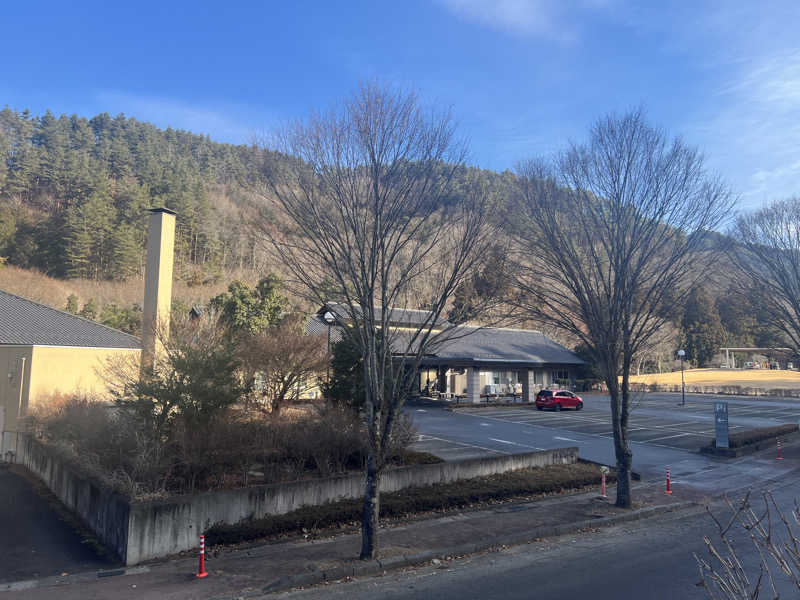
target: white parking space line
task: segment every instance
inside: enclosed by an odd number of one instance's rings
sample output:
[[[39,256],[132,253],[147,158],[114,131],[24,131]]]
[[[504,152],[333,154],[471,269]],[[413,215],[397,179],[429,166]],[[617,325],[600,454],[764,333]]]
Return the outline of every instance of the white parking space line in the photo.
[[[495,453],[502,454],[510,454],[507,452],[503,451],[467,443],[461,442],[424,434],[425,440],[419,440],[424,441],[430,439],[449,444],[464,447],[474,448]]]
[[[540,415],[529,417],[526,419],[531,422],[546,422],[564,420],[573,422],[577,420],[578,421],[593,423],[604,423],[608,422],[608,418],[597,417],[597,418],[571,414],[570,415],[566,415],[559,413],[552,413],[550,414]]]
[[[674,423],[668,422],[664,424],[662,419],[662,424],[643,424],[637,421],[631,421],[632,425],[643,427],[645,428],[658,430],[661,429],[670,429],[679,428],[683,426],[690,425],[696,425],[707,426],[707,423],[699,423],[695,421]]]
[[[551,413],[543,415],[530,415],[523,419],[513,419],[497,417],[490,417],[484,413],[479,414],[465,413],[471,416],[489,418],[489,419],[509,423],[528,425],[538,425],[544,427],[550,427],[557,426],[569,429],[571,424],[576,429],[583,425],[609,425],[609,418],[591,418],[572,414],[566,415]],[[640,430],[645,429],[654,429],[657,433],[664,432],[686,433],[680,429],[674,429],[672,424],[664,425],[641,426],[636,428]],[[698,424],[698,421],[687,421],[680,422],[676,425]],[[652,418],[662,423],[664,418]],[[631,424],[638,426],[638,421]],[[702,427],[706,423],[700,423]],[[488,425],[481,423],[484,426]]]
[[[512,410],[508,411],[474,411],[469,414],[481,414],[493,417],[508,416],[527,416],[531,414],[530,411]]]
[[[703,421],[693,420],[686,421],[672,422],[665,418],[661,417],[656,419],[657,421],[662,422],[666,421],[666,423],[662,425],[652,425],[644,424],[638,419],[632,419],[631,422],[636,425],[643,425],[649,428],[666,428],[679,427],[684,425],[699,424],[697,423],[704,424]]]
[[[489,440],[504,444],[517,446],[521,447],[530,448],[537,450],[546,450],[543,448],[537,447],[525,444],[500,439],[492,438],[488,438]]]
[[[674,415],[675,421],[669,421],[669,415],[631,414],[629,433],[640,439],[631,439],[632,443],[668,448],[680,448],[690,442],[691,438],[707,437],[713,435],[713,403],[703,404],[690,403]],[[606,406],[587,406],[587,410],[579,414],[574,411],[536,411],[526,408],[509,410],[481,411],[462,411],[461,413],[488,421],[496,421],[543,429],[561,429],[596,438],[613,439],[613,432],[606,430],[611,425]],[[741,410],[735,407],[731,407],[731,418],[755,416],[766,418],[788,418],[780,415],[791,415],[791,421],[800,420],[800,410],[784,409],[766,410],[762,407],[743,406]],[[672,402],[647,401],[639,405],[650,409],[671,406]],[[748,426],[734,422],[729,425],[731,430],[741,430]],[[554,436],[556,440],[574,443],[581,441],[566,437]],[[488,438],[497,443],[508,444],[509,440]],[[481,426],[490,426],[484,422]]]
[[[520,417],[514,417],[514,423],[535,423],[540,421],[544,421],[545,419],[538,417],[532,417],[527,415]]]
[[[673,435],[660,437],[644,440],[639,440],[645,443],[653,442],[658,441],[680,437],[691,436],[696,434],[690,433],[680,433]]]

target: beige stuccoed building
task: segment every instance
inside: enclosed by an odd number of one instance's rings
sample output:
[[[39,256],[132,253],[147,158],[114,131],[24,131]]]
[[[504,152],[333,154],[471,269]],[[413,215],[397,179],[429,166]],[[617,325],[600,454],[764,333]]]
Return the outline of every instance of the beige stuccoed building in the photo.
[[[105,392],[105,385],[102,373],[109,358],[128,355],[138,359],[142,346],[138,338],[80,317],[53,309],[0,290],[0,430],[2,437],[2,455],[15,449],[21,418],[38,403],[47,402],[60,395],[79,393],[95,394]]]
[[[151,209],[148,233],[146,279],[143,324],[143,340],[128,334],[78,316],[63,312],[0,290],[0,460],[11,458],[8,452],[14,452],[24,416],[38,404],[75,393],[102,395],[107,391],[104,373],[108,369],[109,360],[124,357],[137,361],[144,355],[145,363],[152,363],[153,356],[162,350],[154,329],[168,330],[171,297],[174,247],[175,213],[167,209]]]

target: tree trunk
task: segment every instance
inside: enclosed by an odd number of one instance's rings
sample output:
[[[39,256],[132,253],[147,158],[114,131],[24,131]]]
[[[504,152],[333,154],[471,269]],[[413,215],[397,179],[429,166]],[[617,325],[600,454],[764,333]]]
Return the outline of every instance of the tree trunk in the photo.
[[[369,560],[374,558],[377,550],[377,536],[379,512],[379,493],[380,471],[377,467],[377,462],[373,452],[371,451],[367,461],[364,501],[362,519],[362,545],[360,557],[363,560]]]
[[[632,505],[631,482],[632,454],[628,437],[628,416],[627,377],[623,375],[623,387],[621,391],[618,379],[615,374],[606,378],[610,397],[616,466],[617,488],[615,506],[629,509]]]

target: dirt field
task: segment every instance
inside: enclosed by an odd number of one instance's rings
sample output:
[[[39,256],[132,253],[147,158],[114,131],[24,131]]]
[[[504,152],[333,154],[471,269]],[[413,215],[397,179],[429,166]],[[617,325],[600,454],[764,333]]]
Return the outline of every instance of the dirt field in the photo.
[[[800,389],[800,372],[783,370],[770,370],[710,369],[693,369],[684,371],[686,385],[709,386],[739,386],[745,388],[784,389]],[[663,385],[681,385],[681,371],[668,373],[631,376],[631,383],[639,383]]]

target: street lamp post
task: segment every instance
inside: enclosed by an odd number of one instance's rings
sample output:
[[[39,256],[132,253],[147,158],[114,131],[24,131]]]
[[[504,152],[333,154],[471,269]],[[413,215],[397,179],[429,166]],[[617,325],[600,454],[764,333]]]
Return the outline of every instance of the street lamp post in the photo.
[[[678,351],[678,355],[681,361],[681,370],[682,392],[682,399],[681,406],[685,406],[685,393],[684,370],[684,363],[685,351],[682,349]]]
[[[335,321],[335,317],[330,311],[326,311],[323,316],[323,320],[327,323],[328,327],[327,338],[327,351],[329,359],[326,370],[326,383],[330,386],[330,365],[331,343],[331,327]]]

